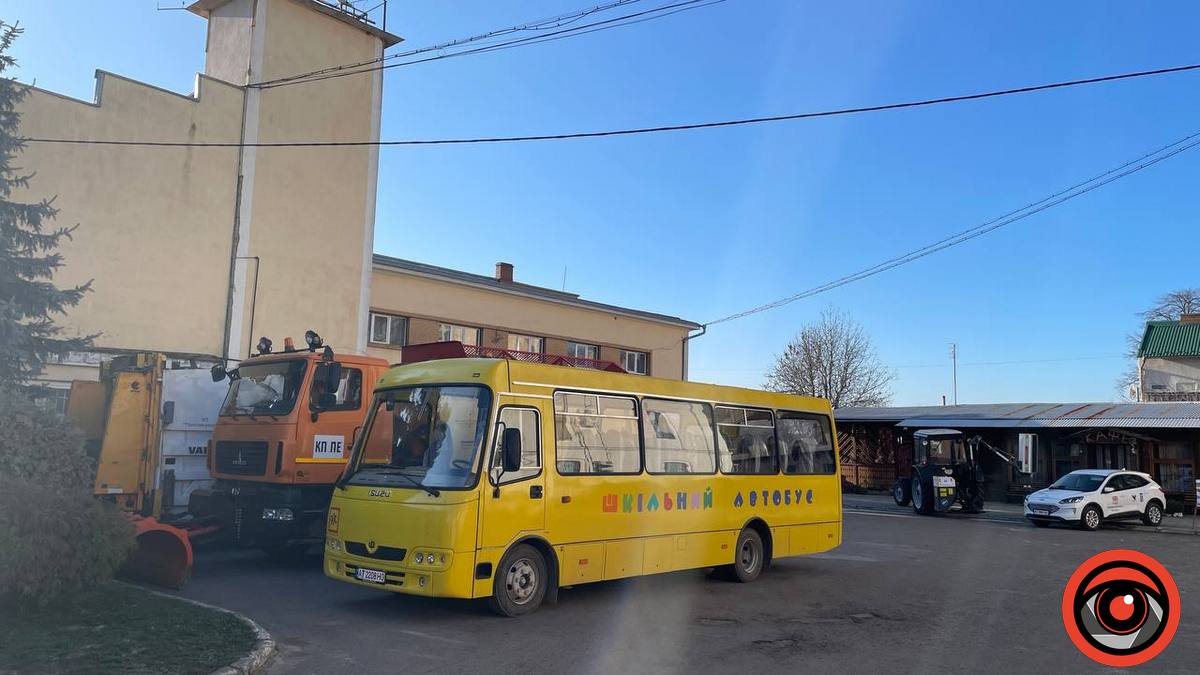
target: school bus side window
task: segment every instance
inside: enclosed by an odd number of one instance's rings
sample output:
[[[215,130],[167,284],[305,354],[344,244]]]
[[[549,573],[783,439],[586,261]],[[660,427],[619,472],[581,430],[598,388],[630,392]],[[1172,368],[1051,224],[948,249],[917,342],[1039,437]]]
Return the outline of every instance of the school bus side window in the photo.
[[[506,484],[537,476],[541,470],[541,447],[539,415],[537,409],[508,406],[501,409],[495,445],[493,451],[491,467],[495,468],[502,465],[502,454],[500,446],[503,435],[499,429],[514,428],[521,430],[522,463],[519,471],[502,473],[498,484]]]
[[[556,443],[556,466],[560,475],[607,474],[632,474],[641,472],[641,458],[636,400],[631,398],[569,392],[556,392],[554,396]]]
[[[721,471],[728,474],[777,474],[773,416],[770,411],[724,406],[716,406],[716,416],[718,435],[718,453]]]
[[[643,399],[643,427],[645,431],[645,457],[647,473],[656,474],[710,474],[715,472],[715,448],[712,407],[708,404],[652,399]]]
[[[788,474],[833,474],[836,469],[835,456],[829,419],[823,415],[806,414],[780,411],[777,423],[778,442],[783,473]]]

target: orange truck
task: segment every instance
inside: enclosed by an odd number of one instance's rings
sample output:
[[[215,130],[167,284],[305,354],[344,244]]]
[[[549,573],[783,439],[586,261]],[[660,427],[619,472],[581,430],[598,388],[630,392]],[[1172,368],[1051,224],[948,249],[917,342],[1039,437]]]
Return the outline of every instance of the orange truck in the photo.
[[[206,455],[211,484],[191,491],[187,509],[198,522],[216,524],[235,544],[258,547],[279,561],[291,559],[324,540],[324,528],[333,486],[343,470],[378,379],[389,366],[385,360],[368,356],[336,354],[311,330],[305,336],[307,345],[296,349],[288,338],[282,351],[273,351],[270,339],[259,340],[258,353],[242,361],[236,369],[213,366],[212,380],[231,380]]]

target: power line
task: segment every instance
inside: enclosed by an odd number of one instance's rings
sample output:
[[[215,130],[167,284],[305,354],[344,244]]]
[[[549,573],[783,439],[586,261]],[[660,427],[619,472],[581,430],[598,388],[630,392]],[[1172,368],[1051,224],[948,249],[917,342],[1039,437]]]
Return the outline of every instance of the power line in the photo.
[[[463,51],[437,55],[415,60],[357,69],[331,73],[267,85],[258,85],[263,90],[281,86],[312,83],[325,80],[413,65],[446,59],[534,44],[626,26],[649,20],[661,18],[680,12],[720,3],[727,0],[685,0],[679,2],[540,35],[525,37]],[[431,50],[423,48],[422,52]]]
[[[891,258],[871,267],[778,300],[704,323],[705,327],[741,318],[780,307],[878,274],[909,263],[937,252],[966,242],[1053,207],[1144,169],[1200,145],[1200,130],[1170,144],[1107,171],[1099,175],[996,218],[904,254]]]
[[[1189,65],[1014,88],[979,93],[861,107],[709,122],[588,132],[468,138],[388,140],[380,141],[319,141],[242,143],[223,142],[148,141],[30,137],[21,140],[30,143],[158,147],[217,148],[348,147],[446,145],[484,144],[578,139],[621,136],[728,127],[839,116],[932,106],[1130,79],[1199,70],[1200,64]]]
[[[406,59],[412,56],[461,47],[467,44],[488,40],[520,32],[549,30],[572,24],[584,18],[619,7],[633,4],[644,0],[615,0],[603,5],[597,5],[540,19],[536,19],[520,24],[443,42],[363,61],[326,67],[311,71],[250,84],[264,89],[284,84],[308,82],[308,78],[328,73],[345,71],[399,59]],[[369,68],[358,72],[373,72],[380,68]],[[647,12],[661,11],[656,8]],[[619,20],[626,17],[619,17],[611,20]]]
[[[532,21],[506,28],[494,30],[465,38],[461,38],[364,61],[327,67],[294,75],[251,84],[248,86],[257,87],[301,79],[311,76],[371,65],[386,61],[454,47],[511,33],[540,29],[548,24],[559,25],[553,22],[570,20],[573,16],[578,18],[642,0],[618,0],[605,5],[599,5],[547,18]]]

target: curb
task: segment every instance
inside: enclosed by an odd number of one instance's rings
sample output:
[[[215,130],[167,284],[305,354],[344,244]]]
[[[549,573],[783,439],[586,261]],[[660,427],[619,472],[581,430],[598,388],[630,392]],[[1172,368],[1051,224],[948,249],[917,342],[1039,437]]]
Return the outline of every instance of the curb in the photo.
[[[957,519],[972,521],[997,522],[1004,523],[1019,524],[1028,522],[1023,516],[1011,515],[999,515],[995,512],[985,512],[981,515],[975,514],[955,514]],[[1191,529],[1160,527],[1154,528],[1138,525],[1131,526],[1118,522],[1116,527],[1123,532],[1137,532],[1141,533],[1198,536]],[[858,504],[850,505],[843,504],[843,511],[847,509],[887,514],[904,515],[912,515],[911,510],[907,509],[894,509],[886,506]]]
[[[213,671],[210,675],[254,675],[263,671],[277,652],[276,643],[269,633],[249,617],[231,610],[195,600],[155,590],[127,582],[117,581],[149,593],[233,616],[248,626],[254,634],[255,641],[251,649],[247,654],[230,664]]]

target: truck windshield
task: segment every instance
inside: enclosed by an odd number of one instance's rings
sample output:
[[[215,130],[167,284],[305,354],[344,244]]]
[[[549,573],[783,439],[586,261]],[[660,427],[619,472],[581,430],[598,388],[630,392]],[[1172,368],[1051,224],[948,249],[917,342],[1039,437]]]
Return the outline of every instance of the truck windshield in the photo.
[[[285,415],[290,413],[298,397],[307,364],[304,359],[242,365],[238,370],[240,378],[232,381],[221,411],[221,416],[247,415]]]
[[[416,484],[431,488],[465,488],[474,484],[480,450],[484,439],[491,402],[491,392],[482,386],[442,386],[438,387],[412,387],[377,392],[363,435],[363,440],[355,452],[346,482],[350,484],[404,487]]]

